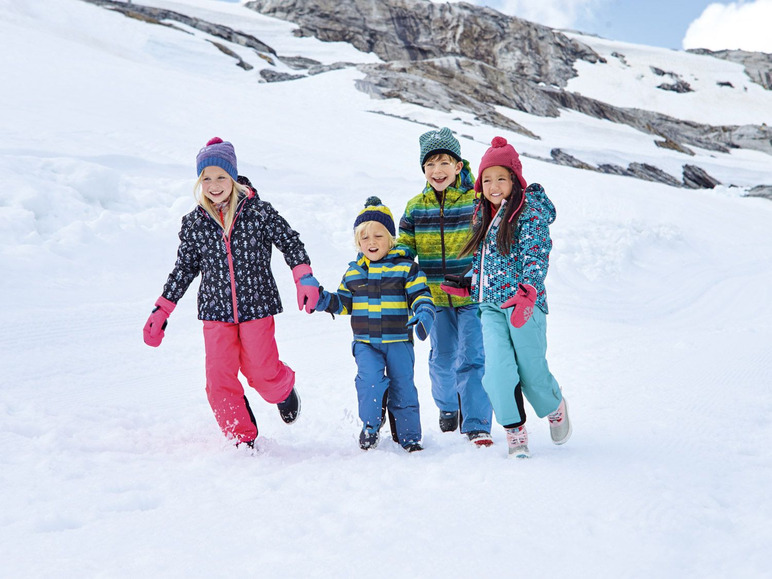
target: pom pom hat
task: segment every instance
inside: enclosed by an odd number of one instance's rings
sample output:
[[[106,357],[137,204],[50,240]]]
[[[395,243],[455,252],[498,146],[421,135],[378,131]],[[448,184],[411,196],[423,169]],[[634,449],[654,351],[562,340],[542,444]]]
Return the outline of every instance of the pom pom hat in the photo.
[[[214,166],[219,167],[226,171],[235,182],[238,178],[237,161],[233,145],[229,142],[225,142],[217,136],[208,141],[205,147],[201,149],[197,155],[196,160],[197,175],[200,175],[203,170],[209,166]]]
[[[396,236],[396,230],[392,214],[388,208],[384,206],[379,198],[375,196],[370,196],[365,203],[365,207],[358,215],[354,223],[354,229],[364,222],[373,221],[378,222],[385,226],[392,236]]]
[[[494,166],[502,166],[508,168],[515,174],[523,189],[527,188],[527,183],[523,177],[522,172],[522,164],[516,151],[512,146],[507,143],[506,139],[497,136],[493,138],[490,148],[486,151],[481,160],[475,184],[475,191],[479,193],[482,192],[482,174],[485,169]]]
[[[453,135],[449,128],[443,127],[443,128],[426,132],[419,137],[421,166],[422,170],[427,159],[431,155],[444,153],[450,155],[457,161],[461,161],[460,143]]]

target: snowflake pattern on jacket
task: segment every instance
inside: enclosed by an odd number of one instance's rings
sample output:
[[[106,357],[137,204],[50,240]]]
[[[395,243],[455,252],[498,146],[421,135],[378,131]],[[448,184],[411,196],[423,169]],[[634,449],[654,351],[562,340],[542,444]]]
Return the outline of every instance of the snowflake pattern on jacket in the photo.
[[[196,276],[201,273],[201,280],[198,295],[198,318],[204,320],[237,323],[268,317],[283,312],[277,286],[270,267],[272,251],[274,245],[283,253],[285,261],[290,268],[303,264],[310,264],[310,260],[298,235],[270,204],[259,199],[251,187],[248,194],[241,196],[229,237],[225,236],[222,225],[215,221],[200,205],[183,217],[176,263],[163,289],[163,297],[175,303],[181,299]]]
[[[473,255],[472,270],[472,288],[471,295],[476,301],[500,304],[514,296],[520,283],[532,285],[537,291],[536,305],[547,315],[548,311],[546,291],[544,282],[547,274],[552,243],[548,226],[554,222],[556,215],[555,207],[549,199],[541,185],[534,183],[525,189],[526,207],[519,218],[514,240],[509,254],[503,255],[497,250],[496,239],[499,225],[504,214],[503,203],[493,220],[485,239]]]

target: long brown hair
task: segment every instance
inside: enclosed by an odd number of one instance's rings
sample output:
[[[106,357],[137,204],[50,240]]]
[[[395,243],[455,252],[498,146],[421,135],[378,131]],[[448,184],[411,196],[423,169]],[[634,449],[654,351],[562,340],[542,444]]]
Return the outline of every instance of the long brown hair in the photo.
[[[513,240],[517,230],[519,219],[526,207],[524,192],[518,178],[514,173],[509,173],[513,185],[512,190],[504,205],[504,213],[497,232],[496,241],[497,248],[502,255],[510,254]],[[494,216],[492,205],[481,193],[471,225],[472,235],[459,254],[459,258],[470,255],[478,249],[485,238]]]

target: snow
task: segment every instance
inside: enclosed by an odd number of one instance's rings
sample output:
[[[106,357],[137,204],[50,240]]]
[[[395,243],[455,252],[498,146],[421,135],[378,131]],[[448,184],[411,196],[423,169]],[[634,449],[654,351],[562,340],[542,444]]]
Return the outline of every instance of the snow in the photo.
[[[423,184],[418,167],[418,135],[432,124],[456,129],[473,167],[497,131],[460,112],[446,114],[392,101],[373,101],[353,87],[360,73],[350,68],[283,83],[264,84],[198,35],[139,22],[77,0],[0,0],[0,57],[6,89],[0,96],[0,170],[5,184],[0,200],[0,291],[4,298],[0,390],[0,555],[4,577],[214,577],[238,573],[263,577],[445,576],[708,577],[767,577],[770,521],[772,374],[772,234],[772,202],[742,197],[743,187],[772,182],[769,155],[752,151],[679,153],[655,148],[650,136],[573,113],[549,120],[506,111],[541,140],[503,133],[523,154],[525,178],[542,183],[558,209],[550,271],[549,362],[570,403],[575,434],[566,446],[551,445],[547,424],[529,411],[531,460],[507,460],[502,428],[493,427],[494,447],[478,450],[457,434],[440,433],[427,372],[428,344],[416,345],[416,379],[420,394],[425,452],[408,455],[387,439],[373,452],[360,452],[349,320],[297,312],[291,274],[278,254],[273,265],[286,311],[276,318],[280,355],[296,372],[303,408],[298,424],[285,426],[274,408],[248,392],[260,429],[259,455],[249,457],[223,439],[205,399],[201,323],[195,318],[195,283],[173,314],[160,349],[144,346],[141,329],[174,261],[180,217],[193,206],[194,154],[214,134],[236,146],[240,170],[301,234],[322,284],[336,285],[354,253],[351,226],[367,195],[378,194],[396,215]],[[292,37],[291,26],[225,2],[192,0],[150,3],[248,30],[280,53],[323,61],[374,61],[349,47]],[[683,162],[699,164],[726,184],[712,191],[694,191],[558,166],[542,161],[557,146],[591,163],[651,161],[677,176]],[[709,93],[684,107],[645,84],[604,87],[604,100],[620,105],[633,96],[665,113],[723,122],[768,122],[769,94],[749,86],[737,111],[718,113]],[[678,73],[702,75],[695,56],[671,51]],[[623,52],[633,67],[657,62],[658,49]],[[264,61],[246,48],[227,45],[252,64]],[[578,79],[603,78],[599,66],[587,66]]]

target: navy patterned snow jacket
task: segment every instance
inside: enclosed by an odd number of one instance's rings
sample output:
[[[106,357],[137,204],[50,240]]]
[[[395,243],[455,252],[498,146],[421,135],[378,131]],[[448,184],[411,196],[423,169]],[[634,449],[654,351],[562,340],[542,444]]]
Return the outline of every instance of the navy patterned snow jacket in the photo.
[[[239,176],[239,182],[249,187],[248,194],[241,196],[229,238],[225,235],[222,225],[214,220],[200,205],[183,217],[176,263],[164,287],[162,296],[176,304],[198,274],[202,275],[198,295],[198,319],[235,323],[258,319],[281,313],[282,307],[277,286],[270,267],[273,244],[283,253],[285,261],[290,268],[303,264],[310,264],[310,260],[298,235],[270,204],[260,200],[247,178]]]

